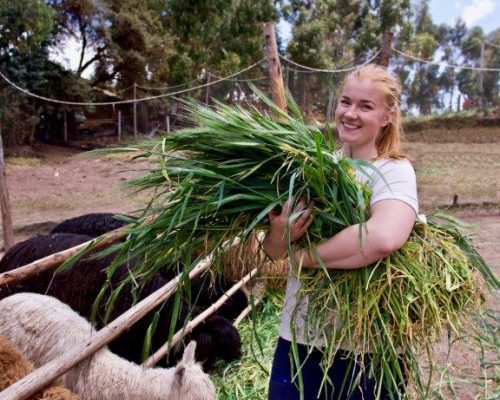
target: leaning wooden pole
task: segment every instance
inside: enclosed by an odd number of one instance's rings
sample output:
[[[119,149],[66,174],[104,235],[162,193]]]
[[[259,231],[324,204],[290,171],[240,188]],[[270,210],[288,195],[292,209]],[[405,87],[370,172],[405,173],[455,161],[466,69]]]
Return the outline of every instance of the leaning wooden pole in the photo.
[[[252,310],[253,309],[263,300],[264,294],[261,294],[261,295],[255,298],[251,303],[251,304],[246,307],[235,320],[233,324],[236,328],[248,315]]]
[[[279,108],[286,112],[287,110],[284,87],[282,71],[276,42],[275,23],[273,22],[264,23],[263,32],[264,30],[264,42],[270,82],[271,87],[272,99]]]
[[[92,249],[99,249],[104,248],[126,237],[127,233],[124,232],[122,227],[103,236],[99,239],[93,239],[84,243],[57,253],[48,256],[21,267],[0,274],[0,290],[2,285],[13,283],[17,282],[44,271],[52,269],[61,264],[79,251],[88,246],[93,245]]]
[[[28,398],[49,384],[57,378],[62,375],[79,362],[96,352],[117,337],[123,332],[153,309],[169,298],[176,290],[182,274],[179,274],[177,277],[150,295],[123,314],[108,325],[94,334],[78,346],[65,353],[49,362],[15,383],[0,393],[0,400],[23,400]],[[195,266],[189,275],[191,279],[203,272],[210,266],[212,258],[210,255]]]
[[[142,366],[150,367],[156,364],[168,352],[170,348],[174,347],[184,336],[188,334],[197,326],[218,310],[232,295],[252,278],[256,276],[259,268],[255,268],[235,284],[214,303],[188,323],[184,328],[175,333],[170,342],[167,342],[159,348],[156,352],[143,362]]]
[[[4,157],[3,145],[1,119],[1,113],[0,116],[0,206],[2,218],[2,227],[4,246],[6,252],[14,243],[14,237],[12,219],[7,184],[6,179]]]

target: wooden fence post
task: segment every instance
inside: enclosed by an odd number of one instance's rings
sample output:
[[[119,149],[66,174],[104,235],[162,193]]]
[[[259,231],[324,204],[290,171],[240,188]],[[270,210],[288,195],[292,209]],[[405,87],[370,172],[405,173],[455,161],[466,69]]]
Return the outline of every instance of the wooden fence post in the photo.
[[[479,107],[483,107],[485,102],[484,101],[484,71],[480,69],[479,74],[479,80],[478,84],[480,92],[479,103]],[[485,66],[485,43],[484,39],[481,40],[480,61],[480,68],[484,68]]]
[[[325,125],[331,124],[330,123],[332,119],[333,105],[335,97],[335,91],[333,90],[331,90],[329,94],[326,116],[325,121]]]
[[[133,88],[133,96],[134,100],[133,107],[133,117],[134,135],[134,139],[137,139],[137,94],[137,85],[134,81]]]
[[[67,143],[68,139],[68,134],[67,117],[67,111],[64,111],[63,118],[63,137],[64,143]]]
[[[285,112],[287,111],[284,89],[282,70],[277,49],[275,26],[274,22],[269,22],[264,24],[264,38],[268,68],[269,76],[271,87],[272,98],[276,105]]]
[[[1,110],[0,112],[0,203],[2,218],[2,226],[4,246],[5,251],[12,247],[14,243],[14,237],[11,214],[9,198],[6,180],[4,158],[3,144],[1,124]]]
[[[118,127],[117,125],[118,133],[118,142],[121,142],[122,132],[122,119],[121,110],[118,110],[117,117]]]
[[[205,94],[205,105],[207,105],[209,104],[210,94],[210,89],[211,75],[207,70],[207,74],[206,85],[207,83]]]

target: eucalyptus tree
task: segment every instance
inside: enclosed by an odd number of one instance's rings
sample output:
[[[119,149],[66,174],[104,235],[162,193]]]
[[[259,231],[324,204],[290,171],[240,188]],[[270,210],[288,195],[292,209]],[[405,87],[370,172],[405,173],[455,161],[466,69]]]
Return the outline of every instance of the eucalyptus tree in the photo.
[[[323,69],[356,65],[368,60],[381,45],[383,31],[391,31],[396,38],[404,37],[408,31],[410,0],[367,0],[356,2],[341,0],[293,0],[288,2],[283,1],[281,5],[282,14],[287,21],[293,24],[293,37],[288,46],[287,51],[292,60],[308,67]],[[328,97],[331,108],[332,91],[342,76],[336,74],[324,75],[302,74],[294,82],[298,88],[295,92],[307,114],[316,114],[316,109],[325,107],[325,102]]]
[[[230,0],[170,0],[164,2],[156,1],[156,7],[164,28],[174,39],[175,54],[167,60],[162,78],[170,83],[180,83],[196,78],[204,69],[219,75],[224,75],[247,66],[263,57],[262,23],[276,20],[276,13],[272,0],[256,0],[252,1]]]
[[[499,68],[500,64],[500,29],[497,29],[486,35],[484,56],[485,58],[485,67]],[[496,107],[500,106],[500,73],[497,71],[488,71],[484,73],[484,93],[485,99],[489,105]]]
[[[411,4],[410,0],[367,0],[362,3],[361,15],[359,21],[358,28],[355,32],[355,37],[354,48],[357,55],[367,54],[368,49],[381,48],[384,31],[392,33],[392,46],[404,47],[411,39]]]
[[[472,27],[462,41],[461,48],[465,64],[478,70],[470,69],[464,69],[457,74],[458,85],[461,92],[465,94],[472,102],[473,106],[485,106],[498,105],[499,83],[499,75],[498,71],[482,71],[478,68],[498,67],[500,63],[500,29],[495,30],[488,35],[485,35],[481,27]]]
[[[93,69],[92,84],[97,85],[109,84],[113,82],[121,86],[128,86],[135,82],[141,83],[146,80],[148,71],[156,71],[172,51],[172,42],[162,27],[159,15],[146,2],[106,0],[49,0],[53,7],[58,11],[59,37],[63,40],[69,36],[77,40],[80,46],[79,63],[76,73],[81,76],[86,69]]]
[[[422,61],[413,60],[405,58],[399,61],[398,66],[396,70],[400,77],[404,88],[404,99],[408,110],[416,109],[419,113],[426,114],[442,107],[439,82],[440,69],[438,66]],[[439,44],[438,40],[440,32],[439,27],[433,23],[428,6],[429,0],[421,0],[417,3],[413,4],[411,14],[411,30],[406,33],[406,40],[397,45],[406,53],[412,54],[415,57],[422,60],[432,60]]]
[[[451,65],[459,65],[462,61],[461,44],[467,32],[467,28],[464,22],[459,18],[454,25],[441,24],[439,27],[439,49],[442,54],[439,60],[446,64]],[[439,81],[441,96],[448,95],[448,105],[442,104],[451,111],[453,111],[455,98],[458,90],[457,81],[457,73],[461,70],[457,70],[454,68],[449,67],[447,68],[443,68],[439,76]],[[457,108],[461,107],[458,103]]]
[[[57,13],[57,48],[64,52],[64,42],[71,38],[79,44],[78,66],[76,73],[79,77],[87,70],[95,67],[95,64],[103,55],[105,48],[103,41],[105,34],[105,29],[106,19],[105,12],[106,8],[102,2],[94,0],[48,0],[48,4],[50,4]]]
[[[338,66],[352,63],[355,57],[351,42],[352,34],[356,27],[360,13],[360,3],[341,0],[317,0],[315,1],[293,1],[289,4],[284,4],[282,8],[283,14],[288,21],[293,24],[293,36],[287,47],[287,53],[292,61],[310,68],[321,69],[332,69]],[[338,81],[339,76],[325,73],[311,73],[307,71],[299,72],[290,75],[289,83],[292,90],[308,120],[313,120],[314,116],[319,114],[327,108],[327,99],[332,98],[332,91]]]

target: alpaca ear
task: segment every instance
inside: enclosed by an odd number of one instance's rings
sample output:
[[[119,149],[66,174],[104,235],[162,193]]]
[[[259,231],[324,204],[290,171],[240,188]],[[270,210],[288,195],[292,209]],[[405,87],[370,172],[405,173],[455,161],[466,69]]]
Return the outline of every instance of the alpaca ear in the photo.
[[[186,370],[186,366],[183,364],[179,366],[178,366],[175,372],[175,382],[177,386],[179,391],[182,386],[183,386],[183,381]]]
[[[195,363],[195,359],[196,341],[191,341],[186,347],[183,354],[182,361],[184,363],[189,364],[193,364]]]

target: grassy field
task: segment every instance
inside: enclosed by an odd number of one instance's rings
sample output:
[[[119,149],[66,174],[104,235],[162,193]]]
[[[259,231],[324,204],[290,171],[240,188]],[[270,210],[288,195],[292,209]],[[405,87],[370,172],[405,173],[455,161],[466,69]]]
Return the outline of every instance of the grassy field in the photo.
[[[500,193],[500,141],[491,143],[435,143],[431,144],[422,142],[406,143],[403,148],[413,162],[417,175],[418,187],[420,204],[423,211],[429,212],[435,209],[452,206],[455,200],[456,209],[468,207],[472,209],[499,207]]]

